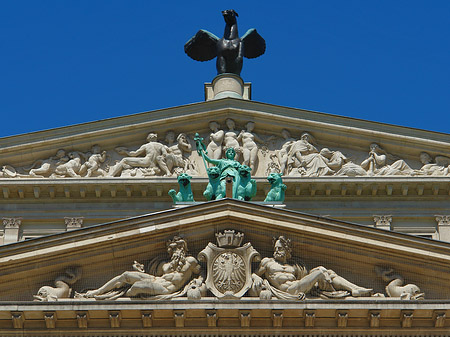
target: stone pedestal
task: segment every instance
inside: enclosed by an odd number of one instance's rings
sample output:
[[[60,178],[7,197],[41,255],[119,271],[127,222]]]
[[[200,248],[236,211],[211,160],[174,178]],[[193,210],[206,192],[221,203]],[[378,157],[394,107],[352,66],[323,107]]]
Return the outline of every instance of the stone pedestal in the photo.
[[[241,77],[237,75],[233,74],[220,74],[213,79],[212,83],[205,83],[205,100],[207,101],[217,99],[225,98],[229,97],[234,98],[250,100],[251,98],[251,83],[244,83]]]

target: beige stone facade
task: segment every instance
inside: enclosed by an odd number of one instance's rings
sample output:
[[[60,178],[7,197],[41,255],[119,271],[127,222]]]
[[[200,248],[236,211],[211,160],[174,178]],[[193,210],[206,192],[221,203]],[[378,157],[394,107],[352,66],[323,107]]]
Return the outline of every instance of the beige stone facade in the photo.
[[[450,135],[266,104],[251,101],[250,84],[234,83],[232,89],[245,99],[229,96],[222,80],[205,86],[205,102],[23,135],[3,138],[0,150],[0,215],[3,220],[0,255],[0,334],[6,336],[447,336],[449,331],[450,285]],[[259,188],[251,202],[226,199],[206,202],[202,194],[208,182],[205,165],[195,149],[195,132],[202,137],[210,155],[221,159],[226,148],[235,147],[240,162],[249,166]],[[189,173],[195,202],[175,208],[167,191],[177,187],[177,174]],[[271,187],[265,178],[272,172],[283,173],[283,182],[287,185],[285,201],[281,206],[262,202]],[[278,249],[285,250],[286,260],[274,253]]]

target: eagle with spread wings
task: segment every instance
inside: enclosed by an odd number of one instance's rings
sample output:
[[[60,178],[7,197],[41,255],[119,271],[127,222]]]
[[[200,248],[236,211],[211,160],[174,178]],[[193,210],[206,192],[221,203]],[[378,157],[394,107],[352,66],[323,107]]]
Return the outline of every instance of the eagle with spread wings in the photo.
[[[229,73],[240,75],[243,64],[243,57],[250,58],[255,58],[264,54],[266,47],[265,41],[257,32],[254,28],[250,29],[240,38],[238,34],[237,23],[236,17],[239,15],[233,10],[226,10],[222,12],[226,24],[223,38],[219,38],[215,35],[205,30],[200,30],[186,43],[184,47],[186,54],[196,61],[207,61],[217,57],[217,61],[216,66],[218,74]]]

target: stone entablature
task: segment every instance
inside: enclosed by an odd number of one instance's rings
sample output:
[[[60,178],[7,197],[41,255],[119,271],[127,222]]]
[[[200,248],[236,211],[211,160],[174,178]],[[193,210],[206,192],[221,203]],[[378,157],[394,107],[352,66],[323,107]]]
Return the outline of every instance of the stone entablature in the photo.
[[[426,336],[445,336],[450,326],[450,305],[449,301],[432,302],[424,301],[411,303],[405,302],[353,300],[337,301],[308,300],[304,302],[281,301],[268,303],[253,299],[248,299],[220,301],[207,299],[187,303],[181,299],[172,299],[170,303],[145,301],[96,302],[94,306],[90,301],[77,303],[75,307],[72,301],[65,301],[46,303],[31,303],[15,304],[0,302],[0,329],[9,336],[23,336],[23,329],[37,337],[50,336],[54,333],[63,333],[78,337],[86,335],[86,329],[96,329],[95,334],[99,336],[142,336],[142,328],[148,336],[171,336],[182,333],[186,336],[221,336],[225,333],[229,336],[289,336],[303,334],[310,336],[321,336],[338,332],[347,336],[378,336],[383,333],[392,336],[424,336],[420,333],[426,328]],[[221,333],[216,332],[219,327]],[[277,330],[275,335],[273,329]]]
[[[168,191],[177,186],[177,179],[173,177],[154,177],[150,178],[107,178],[87,179],[77,178],[55,179],[20,179],[19,181],[10,179],[0,179],[0,200],[29,199],[61,199],[73,198],[77,199],[94,198],[139,197],[165,197],[169,200]],[[448,197],[450,193],[450,177],[430,177],[424,180],[420,177],[406,177],[402,176],[388,177],[356,177],[349,179],[340,177],[300,178],[283,176],[283,182],[287,185],[286,198],[306,196],[331,198],[344,196],[357,198],[362,197],[380,196],[385,197]],[[205,201],[202,194],[208,182],[208,178],[193,177],[191,183],[195,198],[199,201]],[[254,200],[264,199],[264,194],[270,189],[270,185],[265,178],[255,177],[258,186],[257,195]]]

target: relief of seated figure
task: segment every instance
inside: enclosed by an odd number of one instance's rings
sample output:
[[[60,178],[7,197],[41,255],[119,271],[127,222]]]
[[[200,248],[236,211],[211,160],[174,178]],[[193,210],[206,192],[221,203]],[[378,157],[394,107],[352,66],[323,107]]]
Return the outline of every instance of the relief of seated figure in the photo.
[[[288,157],[288,164],[292,166],[293,168],[289,175],[300,175],[308,177],[314,177],[331,175],[335,172],[328,166],[329,160],[322,154],[321,154],[313,144],[314,140],[312,136],[309,133],[305,132],[301,135],[301,139],[292,144]]]
[[[165,163],[169,171],[173,174],[179,174],[188,172],[193,175],[197,174],[189,157],[192,151],[192,147],[189,142],[185,133],[180,133],[176,138],[176,143],[175,140],[175,134],[172,130],[166,133],[166,140],[168,145],[166,147],[167,153],[164,157]]]
[[[251,296],[259,296],[267,299],[273,296],[280,299],[293,300],[304,299],[307,294],[317,295],[328,298],[335,298],[351,296],[354,297],[360,297],[371,296],[373,289],[358,286],[338,275],[333,271],[320,266],[309,271],[304,267],[297,264],[292,265],[287,262],[291,257],[291,245],[290,240],[281,235],[274,243],[274,253],[272,258],[263,258],[257,271],[252,275],[253,283],[250,293]]]
[[[400,159],[396,160],[395,156],[393,156],[385,151],[376,143],[371,143],[370,148],[369,157],[361,163],[361,167],[365,169],[369,175],[373,176],[400,175],[412,175],[414,171],[405,161]],[[387,162],[388,160],[393,163],[389,165]]]

